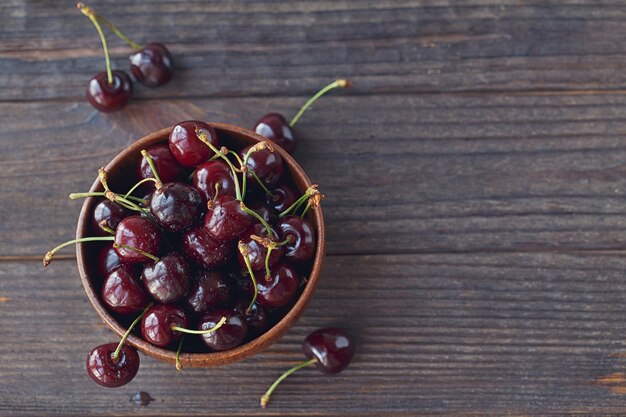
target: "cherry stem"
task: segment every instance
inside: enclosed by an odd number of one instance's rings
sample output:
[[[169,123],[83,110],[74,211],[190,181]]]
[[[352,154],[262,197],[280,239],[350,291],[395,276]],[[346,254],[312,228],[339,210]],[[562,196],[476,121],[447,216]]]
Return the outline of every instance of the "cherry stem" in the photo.
[[[267,149],[271,152],[275,151],[270,141],[262,141],[254,145],[248,150],[244,156],[243,161],[237,156],[238,160],[240,163],[241,171],[244,173],[243,178],[243,195],[245,199],[246,191],[247,178],[246,173],[248,172],[248,168],[247,163],[249,158],[253,153],[263,149]],[[263,183],[253,171],[249,171],[259,184],[265,191],[270,197],[272,194],[266,187]]]
[[[317,362],[317,358],[313,358],[309,360],[301,363],[291,368],[278,377],[261,398],[260,402],[261,408],[266,408],[266,407],[273,392],[280,383],[290,375],[302,368],[309,366]]]
[[[115,237],[113,236],[101,236],[97,237],[88,237],[76,239],[71,240],[63,243],[52,249],[51,251],[47,252],[43,259],[43,264],[46,268],[50,263],[55,253],[59,250],[69,245],[77,243],[89,242],[100,241],[114,241]]]
[[[254,171],[249,171],[250,173],[264,191],[270,198],[273,198],[274,196],[272,193],[266,186],[263,182],[257,175]]]
[[[124,334],[112,356],[113,362],[117,362],[119,355],[119,353],[126,339],[127,339],[135,325],[138,323],[148,310],[154,303],[150,303],[142,312],[131,324],[127,330]]]
[[[147,182],[152,182],[156,184],[154,185],[158,184],[158,180],[155,178],[145,178],[135,184],[124,196],[124,198],[129,199],[132,193],[139,187],[143,184]],[[142,201],[145,203],[144,199]]]
[[[351,81],[344,79],[340,79],[331,83],[324,87],[320,90],[303,105],[298,112],[293,118],[289,124],[292,128],[294,126],[305,111],[319,98],[328,92],[336,88],[347,88],[352,86]]]
[[[115,235],[115,230],[108,226],[106,219],[103,219],[100,223],[99,225],[103,230],[112,235]]]
[[[243,202],[243,200],[239,180],[237,175],[237,171],[232,162],[228,158],[222,151],[218,149],[209,141],[208,137],[204,133],[197,129],[196,132],[197,137],[204,143],[217,155],[225,161],[229,166],[233,174],[235,185],[236,199]],[[228,149],[223,147],[222,149]]]
[[[271,254],[274,248],[272,247],[268,247],[265,259],[265,265],[266,273],[265,277],[266,281],[270,281],[271,277],[271,272],[269,263]]]
[[[182,369],[182,365],[180,361],[180,354],[182,350],[182,347],[184,339],[184,335],[183,335],[180,340],[177,350],[175,360],[175,366],[178,371],[181,371]]]
[[[278,217],[281,218],[287,215],[292,212],[296,212],[299,207],[307,200],[312,197],[318,194],[321,195],[317,189],[318,186],[315,183],[306,190],[304,194],[297,199],[294,203],[282,212],[280,213]]]
[[[82,3],[78,2],[76,6],[81,12],[90,19],[95,26],[101,40],[104,51],[105,57],[107,76],[109,85],[113,85],[113,78],[110,61],[109,52],[104,34],[100,25],[93,10]]]
[[[304,219],[307,212],[311,206],[311,202],[309,201],[307,201],[307,203],[300,217]]]
[[[148,163],[152,171],[155,181],[156,179],[155,185],[157,189],[161,188],[162,184],[163,184],[158,174],[153,160],[146,150],[141,150],[141,153]]]
[[[111,191],[108,184],[108,176],[106,171],[104,167],[100,167],[98,171],[98,176],[99,180],[103,187],[105,191],[105,193],[109,191]]]
[[[249,305],[246,310],[246,315],[249,315],[258,295],[258,290],[257,283],[248,255],[249,255],[247,247],[244,242],[240,241],[238,243],[238,249],[241,254],[243,258],[254,287],[254,294]]]
[[[115,248],[121,248],[131,250],[139,253],[157,263],[160,259],[156,256],[149,253],[133,246],[125,245],[114,243],[113,246]]]
[[[265,228],[266,229],[269,236],[275,235],[275,233],[270,226],[259,214],[252,210],[247,207],[243,202],[239,203],[242,210],[258,220]]]
[[[84,193],[73,193],[69,194],[69,198],[73,200],[75,199],[91,197],[104,197],[106,194],[106,192],[88,192]],[[124,196],[124,198],[138,203],[145,204],[146,204],[146,200],[132,196]]]
[[[222,317],[218,323],[213,327],[209,329],[203,330],[193,330],[184,328],[177,326],[174,325],[170,327],[171,330],[180,332],[182,333],[198,335],[202,335],[214,332],[215,331],[222,327],[226,322],[227,321],[226,317]]]
[[[135,43],[126,36],[109,21],[105,18],[98,14],[93,11],[93,14],[99,21],[110,29],[117,36],[122,40],[127,43],[130,47],[136,50],[140,50],[143,49],[141,46]]]

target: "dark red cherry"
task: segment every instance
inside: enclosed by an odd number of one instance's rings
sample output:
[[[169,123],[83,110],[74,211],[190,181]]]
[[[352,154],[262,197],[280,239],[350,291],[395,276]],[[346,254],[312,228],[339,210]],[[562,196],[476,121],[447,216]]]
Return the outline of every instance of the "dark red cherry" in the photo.
[[[248,208],[254,211],[258,214],[268,223],[273,224],[278,218],[278,214],[271,206],[266,203],[257,200],[246,204]]]
[[[324,328],[315,331],[308,335],[303,342],[302,349],[305,356],[310,359],[316,358],[316,365],[318,369],[325,373],[339,373],[349,365],[354,355],[354,342],[348,333],[341,329],[335,328]]]
[[[107,244],[98,252],[96,264],[98,274],[100,277],[104,277],[112,271],[122,264],[121,260],[119,256],[111,244]]]
[[[240,345],[245,339],[247,332],[247,324],[243,317],[238,313],[230,309],[218,309],[204,314],[198,324],[198,330],[207,330],[217,326],[222,317],[226,317],[226,322],[218,329],[213,332],[201,335],[203,343],[211,349],[217,351],[222,351],[231,349]]]
[[[103,387],[112,388],[120,387],[130,382],[136,375],[138,371],[140,363],[140,358],[135,348],[125,344],[121,347],[116,361],[113,359],[113,355],[119,343],[108,343],[96,347],[87,355],[86,366],[87,373],[92,380]]]
[[[282,263],[272,268],[272,274],[269,281],[261,275],[257,280],[257,286],[258,290],[257,301],[261,305],[272,308],[282,307],[289,303],[294,297],[298,289],[299,283],[299,278],[295,269],[287,264]],[[251,288],[250,293],[253,294],[253,288]]]
[[[106,71],[100,72],[90,79],[86,93],[88,100],[93,107],[102,112],[112,112],[122,109],[128,102],[132,94],[132,83],[129,77],[124,71],[118,70],[112,70],[113,81],[110,85],[108,81],[108,76]]]
[[[253,338],[258,336],[266,331],[270,325],[269,314],[265,308],[257,303],[253,304],[249,312],[247,311],[249,306],[250,300],[248,299],[240,299],[235,305],[234,310],[238,312],[246,321],[248,328],[248,338]]]
[[[132,213],[118,204],[106,199],[99,202],[94,208],[92,218],[92,223],[94,230],[101,234],[110,235],[107,231],[102,228],[102,222],[104,222],[107,227],[114,230],[116,229],[120,221],[129,216]]]
[[[262,224],[258,223],[251,226],[241,235],[239,239],[246,247],[248,252],[247,256],[253,270],[258,271],[265,270],[265,261],[267,254],[267,248],[252,238],[253,235],[263,238],[269,238],[268,233],[266,228]],[[271,250],[269,262],[270,267],[275,265],[279,262],[283,251],[281,246]],[[238,250],[237,257],[238,261],[242,268],[246,268],[246,264],[243,255]],[[271,240],[276,241],[276,233],[272,228],[272,233]]]
[[[132,73],[138,82],[149,87],[154,87],[163,85],[170,81],[173,75],[174,69],[174,65],[173,60],[167,48],[162,43],[150,43],[140,50],[134,53],[129,57]]]
[[[175,125],[169,137],[169,146],[171,151],[177,160],[185,167],[194,167],[199,165],[209,159],[214,153],[208,146],[199,139],[198,134],[203,133],[213,145],[217,147],[219,143],[216,132],[211,126],[204,122],[198,121],[185,121]]]
[[[223,161],[214,160],[205,162],[196,169],[193,174],[192,179],[193,186],[199,191],[203,198],[205,203],[215,197],[217,183],[218,187],[218,195],[236,197],[234,180],[229,166]]]
[[[247,161],[248,170],[255,173],[260,180],[268,187],[272,187],[278,184],[283,178],[285,170],[283,160],[278,152],[273,152],[268,149],[261,149],[251,154]],[[247,175],[247,182],[254,187],[257,182],[249,171]],[[242,159],[244,156],[252,146],[245,147],[241,152]]]
[[[161,241],[161,232],[155,224],[145,218],[137,215],[124,218],[117,226],[115,238],[115,244],[127,246],[138,249],[149,254],[155,255],[159,252]],[[115,249],[124,263],[130,263],[147,262],[151,259],[132,249],[124,247],[116,247]]]
[[[120,314],[133,314],[141,311],[148,303],[149,299],[137,277],[136,269],[131,265],[122,265],[108,274],[105,279],[102,288],[102,298],[107,307],[113,311]]]
[[[291,206],[300,196],[293,188],[285,184],[283,184],[270,190],[272,195],[266,195],[267,204],[279,213],[285,210]]]
[[[270,113],[263,116],[256,124],[254,129],[256,133],[263,136],[282,147],[286,151],[291,155],[295,151],[297,143],[294,133],[292,129],[283,115],[276,113]]]
[[[197,190],[191,186],[183,183],[178,182],[176,183],[166,183],[152,193],[150,204],[150,211],[156,220],[162,227],[171,232],[181,232],[187,229],[197,222],[202,212],[202,198]]]
[[[235,266],[226,270],[226,274],[228,275],[229,281],[232,285],[233,290],[236,292],[244,295],[244,297],[248,297],[251,289],[252,283],[251,279],[246,269],[240,268],[238,264],[235,264]]]
[[[182,246],[184,253],[196,263],[205,268],[215,268],[224,265],[230,260],[232,249],[232,245],[228,242],[219,242],[211,236],[207,229],[202,224],[187,231],[182,238]]]
[[[181,333],[172,329],[172,326],[177,326],[183,328],[187,328],[188,324],[188,320],[187,315],[181,307],[171,304],[159,304],[150,308],[142,318],[141,327],[142,336],[148,342],[160,347],[165,347],[170,345],[181,337]]]
[[[230,241],[240,236],[253,222],[253,217],[246,213],[241,207],[241,202],[229,196],[220,197],[216,200],[213,208],[209,209],[205,217],[205,221],[204,226],[212,237],[218,241],[223,242]]]
[[[146,151],[153,161],[158,174],[161,180],[165,183],[186,181],[186,169],[179,163],[170,150],[168,145],[163,144],[159,144],[149,147]],[[148,178],[154,178],[154,175],[146,158],[141,158],[138,168],[138,176],[143,179]]]
[[[183,297],[189,289],[190,283],[189,276],[191,272],[190,268],[184,257],[180,253],[172,252],[162,257],[158,262],[149,263],[144,266],[142,277],[143,283],[147,291],[152,297],[155,300],[162,303],[171,303],[176,301]]]
[[[186,303],[189,310],[198,315],[203,313],[210,309],[226,306],[230,300],[230,287],[226,276],[223,272],[215,270],[213,271],[205,270],[199,272],[186,298]]]
[[[283,252],[286,259],[296,262],[305,262],[311,260],[315,254],[316,246],[316,236],[315,229],[309,221],[298,216],[292,215],[288,215],[281,219],[275,224],[281,241],[287,240],[291,235],[291,242],[286,244],[283,248]]]

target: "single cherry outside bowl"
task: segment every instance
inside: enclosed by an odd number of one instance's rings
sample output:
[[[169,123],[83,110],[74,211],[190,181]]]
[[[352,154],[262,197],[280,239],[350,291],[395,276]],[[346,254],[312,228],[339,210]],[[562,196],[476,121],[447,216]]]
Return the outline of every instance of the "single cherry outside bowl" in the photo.
[[[228,351],[207,353],[182,353],[180,357],[182,368],[196,367],[201,368],[225,365],[242,360],[258,353],[272,345],[292,327],[301,315],[311,299],[321,271],[325,250],[325,229],[321,207],[310,211],[309,218],[313,223],[318,236],[316,254],[305,286],[295,303],[282,319],[266,332],[252,341]],[[105,167],[111,189],[123,191],[127,190],[136,179],[137,165],[141,156],[140,151],[156,144],[167,142],[171,127],[151,133],[133,143],[121,152]],[[94,244],[85,243],[77,245],[77,262],[81,280],[87,295],[94,308],[103,321],[120,337],[127,331],[126,326],[115,318],[104,306],[99,296],[101,283],[96,272],[96,248]],[[219,135],[221,145],[238,149],[265,140],[263,137],[249,130],[232,125],[219,123],[210,123]],[[274,150],[282,156],[294,184],[302,194],[311,184],[309,178],[297,162],[279,146],[274,146]],[[129,344],[146,354],[164,362],[175,363],[175,351],[157,347],[131,334],[127,340]],[[89,198],[84,201],[79,217],[76,238],[87,237],[90,233],[90,216],[97,199]],[[97,178],[91,187],[90,192],[104,191]]]

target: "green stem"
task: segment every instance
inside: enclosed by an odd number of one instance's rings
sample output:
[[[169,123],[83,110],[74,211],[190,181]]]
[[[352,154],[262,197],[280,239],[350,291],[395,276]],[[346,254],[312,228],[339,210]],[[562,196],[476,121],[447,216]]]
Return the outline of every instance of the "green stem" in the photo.
[[[157,263],[160,259],[158,257],[147,252],[135,247],[127,245],[116,244],[112,244],[114,248],[121,248],[131,250],[139,253]]]
[[[199,130],[196,130],[196,134],[199,139],[209,147],[212,151],[226,162],[229,166],[233,174],[235,185],[236,199],[243,202],[243,200],[239,180],[237,174],[237,170],[227,156],[225,155],[210,142],[208,138],[204,133]]]
[[[214,332],[215,331],[222,327],[226,322],[227,321],[226,317],[222,317],[218,323],[213,327],[209,329],[201,330],[192,330],[173,325],[172,327],[171,325],[171,330],[180,332],[182,333],[198,335],[202,335]]]
[[[271,272],[269,264],[271,253],[274,250],[272,249],[274,248],[270,247],[268,248],[267,249],[267,253],[265,259],[265,264],[266,274],[265,278],[269,281],[271,277]]]
[[[175,360],[175,366],[178,371],[180,371],[182,370],[182,366],[180,360],[180,356],[184,339],[184,335],[183,335],[180,340],[177,350]]]
[[[280,213],[278,217],[281,218],[287,215],[293,211],[295,212],[303,203],[303,202],[307,200],[310,196],[307,192],[300,197],[290,206],[282,212]]]
[[[59,250],[63,248],[72,244],[79,243],[99,241],[114,241],[115,237],[113,236],[102,236],[98,237],[88,237],[76,239],[71,240],[63,243],[54,248],[50,251],[46,253],[44,257],[43,262],[44,267],[47,267],[50,263],[55,253]]]
[[[124,198],[129,199],[132,193],[139,187],[143,184],[147,182],[154,182],[156,185],[159,181],[155,178],[146,178],[136,183],[123,197]]]
[[[140,50],[143,49],[141,46],[135,43],[126,36],[109,21],[105,18],[95,13],[94,15],[99,21],[110,29],[117,36],[125,42],[132,48],[136,50]]]
[[[141,153],[148,163],[152,171],[153,175],[157,182],[156,183],[156,187],[157,189],[161,187],[162,186],[162,182],[158,174],[153,160],[146,150],[141,150]]]
[[[250,303],[246,310],[246,315],[250,314],[252,307],[256,301],[258,294],[258,290],[257,283],[248,255],[248,251],[246,245],[240,240],[238,244],[238,249],[241,254],[245,262],[248,272],[250,275],[254,289],[254,293]]]
[[[263,182],[257,175],[254,171],[249,171],[250,173],[257,182],[269,197],[271,198],[274,196],[273,195]]]
[[[301,218],[304,218],[307,212],[311,206],[311,205],[310,201],[307,201],[307,203],[301,215]]]
[[[104,34],[100,25],[97,19],[93,10],[82,3],[77,3],[76,7],[86,16],[90,19],[96,28],[101,40],[104,51],[105,57],[107,76],[109,85],[112,85],[114,80],[113,79],[108,48]]]
[[[275,232],[273,230],[270,226],[259,214],[254,211],[250,209],[242,202],[241,203],[241,208],[243,211],[256,218],[265,228],[267,230],[268,236],[276,236]]]
[[[272,384],[261,398],[260,403],[262,408],[266,408],[268,402],[273,392],[280,383],[290,375],[302,368],[309,366],[317,362],[317,358],[313,358],[309,360],[299,364],[291,368],[285,372]]]
[[[351,81],[343,79],[339,79],[324,87],[320,90],[304,104],[298,112],[294,117],[289,124],[292,128],[294,126],[305,111],[319,98],[328,92],[336,88],[342,88],[351,86]]]
[[[115,230],[108,226],[107,221],[106,219],[103,219],[100,223],[99,225],[103,230],[112,235],[115,235]]]
[[[112,356],[114,362],[118,361],[119,353],[125,341],[132,331],[134,327],[141,319],[152,305],[152,303],[150,303],[142,312],[131,324],[123,336],[118,345]]]
[[[69,194],[69,198],[73,200],[75,199],[91,197],[104,197],[106,193],[104,192],[87,192],[83,193],[73,193]],[[132,201],[143,204],[146,204],[146,200],[139,198],[131,196],[127,196],[123,197],[125,198]]]

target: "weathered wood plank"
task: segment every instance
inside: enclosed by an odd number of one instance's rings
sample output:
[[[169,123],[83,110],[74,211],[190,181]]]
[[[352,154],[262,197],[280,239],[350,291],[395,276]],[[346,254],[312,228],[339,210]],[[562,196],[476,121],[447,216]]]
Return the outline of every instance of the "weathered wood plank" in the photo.
[[[160,2],[144,1],[122,4],[115,2],[98,2],[94,6],[140,43],[160,40],[171,46],[179,69],[176,80],[164,88],[153,89],[137,88],[136,95],[143,98],[272,95],[308,95],[328,79],[349,75],[356,81],[355,94],[462,91],[626,89],[626,76],[622,69],[626,47],[622,39],[626,28],[626,12],[619,4],[607,3],[601,8],[596,0],[564,2],[558,5],[535,2],[521,5],[516,1],[427,2],[402,0],[391,2],[368,1]],[[27,100],[82,97],[88,78],[104,69],[100,45],[93,28],[70,4],[63,8],[54,2],[3,2],[0,20],[0,100]],[[115,67],[127,68],[128,49],[110,35]]]
[[[568,412],[597,414],[626,412],[626,400],[593,381],[623,369],[623,359],[609,356],[624,349],[626,282],[623,278],[625,258],[613,255],[487,254],[476,255],[330,256],[314,300],[302,319],[284,339],[257,357],[225,368],[176,372],[172,367],[144,357],[138,377],[127,387],[106,391],[89,382],[84,373],[84,357],[91,347],[114,339],[110,331],[100,323],[84,295],[73,261],[57,261],[44,273],[38,263],[2,263],[0,270],[0,357],[0,414],[69,415],[103,414],[250,415],[259,412],[257,400],[267,384],[284,369],[299,360],[299,343],[308,332],[322,325],[347,326],[360,342],[353,366],[334,378],[307,369],[284,384],[278,391],[266,415],[426,415],[441,414],[542,415]],[[156,400],[142,409],[128,399],[139,389],[147,392]]]
[[[297,130],[302,140],[297,156],[313,181],[319,183],[328,196],[324,204],[328,230],[328,248],[330,254],[513,250],[601,250],[626,248],[626,216],[624,212],[626,147],[623,137],[626,127],[626,95],[561,95],[544,96],[438,95],[429,97],[381,96],[376,98],[332,96],[306,114]],[[0,204],[0,255],[36,255],[72,236],[81,202],[66,200],[67,193],[88,189],[96,171],[124,146],[141,135],[180,120],[195,117],[250,126],[259,115],[273,109],[289,114],[297,109],[300,99],[235,99],[133,103],[122,113],[109,116],[99,114],[84,103],[0,104],[0,170],[0,188],[4,196]]]

